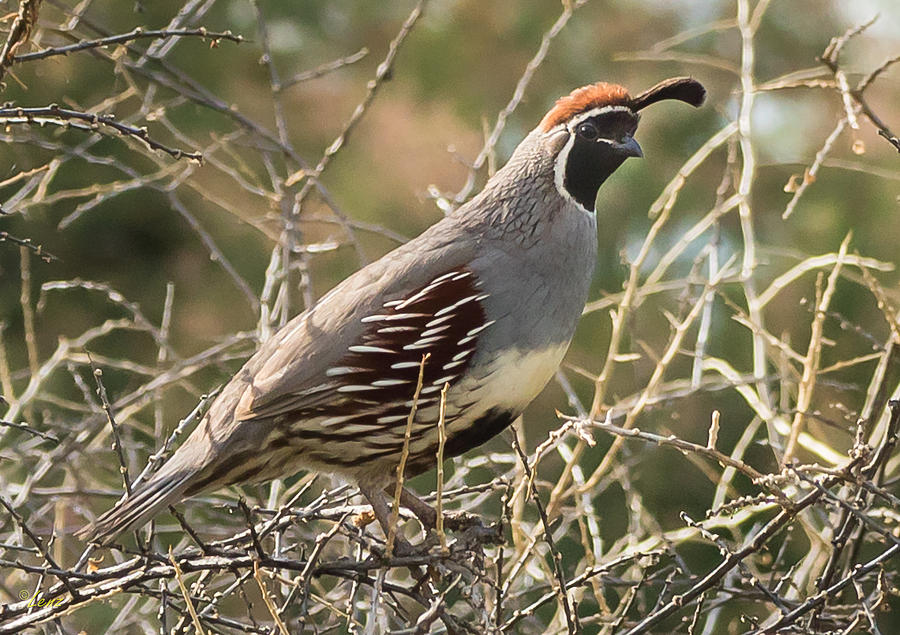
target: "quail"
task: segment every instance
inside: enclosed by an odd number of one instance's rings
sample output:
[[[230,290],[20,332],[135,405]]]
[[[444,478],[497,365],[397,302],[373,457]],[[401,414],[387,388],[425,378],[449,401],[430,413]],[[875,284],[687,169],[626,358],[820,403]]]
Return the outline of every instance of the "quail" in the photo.
[[[410,416],[406,477],[435,467],[441,392],[446,383],[444,457],[454,457],[486,442],[514,421],[550,380],[566,352],[587,298],[597,253],[595,200],[600,186],[627,158],[643,156],[634,135],[642,108],[665,99],[700,106],[706,90],[693,78],[672,78],[632,97],[623,86],[601,82],[582,87],[559,99],[476,196],[413,239],[350,276],[265,342],[225,386],[189,437],[152,477],[78,534],[94,542],[107,543],[124,530],[146,522],[162,510],[193,495],[237,483],[260,482],[308,470],[341,475],[357,483],[387,535],[391,518],[385,489],[395,481]],[[404,493],[403,504],[432,521],[434,512],[412,494]]]

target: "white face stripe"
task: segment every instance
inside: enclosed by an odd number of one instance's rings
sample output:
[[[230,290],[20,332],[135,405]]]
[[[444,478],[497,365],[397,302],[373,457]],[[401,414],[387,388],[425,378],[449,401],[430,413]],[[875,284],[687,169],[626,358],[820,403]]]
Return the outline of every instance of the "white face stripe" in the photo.
[[[554,169],[554,181],[556,188],[562,197],[584,213],[590,215],[596,215],[596,210],[590,211],[572,197],[566,189],[564,184],[565,174],[564,168],[575,139],[574,131],[578,124],[587,119],[609,112],[626,112],[633,115],[639,120],[641,114],[633,112],[630,108],[620,105],[608,105],[601,107],[597,107],[579,114],[567,121],[559,123],[544,135],[549,136],[557,134],[563,129],[568,131],[569,137],[565,144],[558,154]],[[604,141],[611,145],[612,141]]]
[[[590,211],[572,197],[565,187],[564,183],[565,175],[565,167],[567,159],[575,140],[575,135],[570,131],[568,139],[560,152],[558,153],[554,169],[554,183],[560,195],[568,202],[576,207],[582,212],[588,215],[593,215],[595,212]]]
[[[599,107],[580,113],[568,120],[561,122],[545,133],[547,137],[564,128],[571,132],[578,124],[587,119],[610,112],[625,112],[635,117],[636,121],[640,119],[641,113],[633,112],[629,107],[620,105],[610,105]]]
[[[572,118],[567,123],[570,130],[578,123],[586,119],[609,112],[626,112],[639,118],[639,113],[636,113],[626,106],[618,105],[610,105],[592,109],[579,114]]]

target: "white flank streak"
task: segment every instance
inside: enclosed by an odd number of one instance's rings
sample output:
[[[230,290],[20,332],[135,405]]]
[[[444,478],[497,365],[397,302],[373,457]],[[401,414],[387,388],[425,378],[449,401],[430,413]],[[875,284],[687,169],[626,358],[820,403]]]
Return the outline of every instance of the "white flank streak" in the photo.
[[[403,302],[402,298],[401,300],[395,300],[389,301],[384,303],[383,306],[387,308],[395,307],[402,303]]]
[[[444,364],[442,368],[445,370],[449,370],[465,363],[465,360],[460,360],[458,361],[453,361],[446,364]]]
[[[421,333],[421,338],[426,338],[437,334],[450,328],[450,325],[446,325],[435,328],[430,328]],[[471,332],[467,334],[472,334]]]
[[[342,432],[349,434],[365,434],[374,432],[372,424],[349,423],[340,427]]]
[[[469,271],[465,271],[461,273],[452,278],[453,281],[457,281],[465,278],[470,276],[471,272]]]
[[[476,335],[496,322],[495,320],[490,320],[484,324],[467,332],[466,336],[472,336]]]
[[[376,420],[377,423],[382,424],[393,423],[404,420],[408,419],[408,414],[401,415],[395,415],[378,417]]]
[[[386,334],[389,333],[393,333],[415,331],[418,329],[413,326],[396,326],[394,327],[384,327],[377,330],[377,333],[382,333]]]
[[[445,315],[445,316],[432,320],[425,325],[427,329],[432,328],[447,321],[452,319],[454,317],[451,315]]]
[[[427,287],[421,290],[412,296],[406,299],[401,303],[397,305],[396,309],[403,309],[407,307],[419,299],[423,298],[431,288]]]
[[[357,392],[366,391],[377,390],[377,387],[370,385],[345,385],[337,388],[336,391],[341,393],[350,392]]]
[[[348,351],[356,353],[390,353],[392,354],[396,352],[389,349],[374,346],[362,345],[349,346]]]
[[[314,394],[328,390],[332,390],[334,383],[327,383],[325,384],[321,384],[308,389],[302,390],[295,393],[299,396],[305,396]]]
[[[395,369],[397,370],[418,367],[421,365],[421,362],[413,362],[409,361],[407,362],[401,362],[395,363],[391,365],[391,369]]]
[[[461,346],[466,344],[476,339],[476,336],[468,336],[459,340],[457,344]]]
[[[433,384],[442,387],[444,383],[450,382],[458,376],[454,374],[452,375],[448,375],[436,380],[431,383]]]
[[[481,295],[477,295],[469,296],[458,301],[450,306],[440,310],[435,313],[435,317],[438,317],[451,311],[472,301],[480,301],[490,296],[487,294],[483,294]]]
[[[403,347],[403,350],[407,351],[425,349],[423,348],[427,348],[431,345],[427,343],[425,344],[415,343],[413,344],[407,345]]]
[[[407,383],[411,383],[407,380],[397,379],[387,379],[385,380],[377,380],[371,383],[373,386],[380,387],[386,387],[406,384]]]
[[[411,319],[422,317],[427,317],[427,314],[419,313],[399,313],[383,317],[384,321],[393,321]]]
[[[452,311],[456,308],[456,304],[449,306],[439,310],[435,313],[435,316],[438,317],[446,314]]]
[[[455,361],[462,360],[473,352],[473,349],[468,349],[470,350],[463,351],[453,356],[452,361]]]
[[[318,424],[323,427],[329,427],[334,425],[338,425],[355,417],[357,415],[344,415],[346,416],[341,416],[331,417],[323,420]]]
[[[428,405],[433,404],[437,402],[437,398],[432,398],[428,399],[422,399],[418,400],[417,405],[418,408],[422,408]],[[412,408],[414,401],[410,400],[403,403],[403,407],[408,408]],[[420,394],[424,393],[427,388],[420,391]],[[408,417],[408,415],[404,415],[404,419]]]
[[[361,320],[362,323],[368,323],[387,319],[390,317],[387,315],[378,314],[376,315],[372,315],[364,317]]]
[[[441,286],[449,278],[456,272],[449,272],[451,273],[445,274],[434,280],[425,287],[415,294],[404,300],[399,304],[397,308],[404,308],[412,303],[413,303],[428,296],[432,292]]]
[[[456,271],[451,271],[440,276],[431,281],[431,285],[445,280],[451,278],[455,281],[469,274],[467,272],[461,275],[456,275],[459,273]]]
[[[429,394],[441,390],[443,386],[431,386],[420,389],[420,394]],[[424,402],[420,400],[419,405],[421,406]]]
[[[444,338],[444,336],[432,336],[434,337],[423,338],[418,340],[412,344],[404,346],[402,350],[415,350],[428,347],[432,344]]]
[[[327,369],[325,375],[328,377],[338,376],[355,373],[359,371],[360,369],[352,367],[341,366],[343,367],[334,367]]]
[[[443,279],[438,281],[433,281],[420,291],[415,297],[423,297],[428,295],[432,291],[438,288],[444,284]]]

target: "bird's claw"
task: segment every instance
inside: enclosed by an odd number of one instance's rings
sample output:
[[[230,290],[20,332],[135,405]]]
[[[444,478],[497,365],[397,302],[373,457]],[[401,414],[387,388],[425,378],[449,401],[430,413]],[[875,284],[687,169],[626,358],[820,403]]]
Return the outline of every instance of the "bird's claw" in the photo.
[[[480,516],[461,511],[444,514],[444,527],[452,531],[463,531],[473,527],[477,527],[484,528],[485,526]]]

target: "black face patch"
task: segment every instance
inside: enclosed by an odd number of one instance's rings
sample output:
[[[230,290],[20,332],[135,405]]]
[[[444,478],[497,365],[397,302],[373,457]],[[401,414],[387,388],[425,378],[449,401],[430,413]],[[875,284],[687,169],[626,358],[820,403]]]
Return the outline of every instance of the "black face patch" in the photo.
[[[566,160],[563,186],[573,199],[589,211],[593,211],[598,190],[603,183],[624,161],[630,155],[615,145],[627,141],[636,129],[638,118],[632,112],[616,110],[596,115],[578,122],[574,127],[574,141]]]

